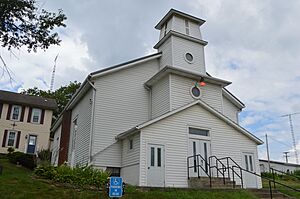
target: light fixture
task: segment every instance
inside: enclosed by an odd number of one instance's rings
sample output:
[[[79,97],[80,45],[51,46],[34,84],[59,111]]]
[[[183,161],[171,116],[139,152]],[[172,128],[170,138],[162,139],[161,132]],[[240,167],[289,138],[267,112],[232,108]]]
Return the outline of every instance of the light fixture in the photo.
[[[28,135],[25,135],[25,139],[29,138],[28,137]]]
[[[202,76],[199,83],[200,86],[206,86],[206,82],[205,84],[204,79]]]

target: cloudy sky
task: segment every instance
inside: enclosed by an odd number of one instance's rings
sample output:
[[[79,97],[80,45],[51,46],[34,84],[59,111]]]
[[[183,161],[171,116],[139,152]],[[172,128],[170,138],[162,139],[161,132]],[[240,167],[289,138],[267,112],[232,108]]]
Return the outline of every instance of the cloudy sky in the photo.
[[[227,88],[245,103],[246,107],[241,115],[240,123],[258,137],[264,139],[265,132],[269,134],[270,151],[271,159],[283,161],[283,151],[290,151],[290,162],[295,162],[295,156],[293,150],[288,118],[279,116],[300,111],[300,27],[298,21],[300,17],[300,1],[292,0],[287,1],[273,0],[246,0],[242,1],[230,0],[189,0],[185,1],[173,0],[154,0],[150,1],[132,0],[123,1],[111,0],[104,1],[92,0],[81,1],[69,0],[39,0],[39,6],[54,11],[61,7],[67,16],[67,28],[58,30],[63,41],[60,46],[51,47],[48,51],[28,54],[25,48],[10,54],[4,49],[0,49],[1,54],[14,74],[14,82],[10,82],[6,76],[0,78],[0,89],[16,91],[36,86],[42,89],[49,89],[52,69],[55,57],[59,53],[55,81],[55,89],[74,80],[83,81],[87,74],[93,71],[156,52],[152,47],[157,43],[159,32],[153,28],[161,18],[172,8],[191,14],[206,20],[205,24],[201,27],[203,38],[209,44],[205,47],[206,67],[210,74],[234,82]],[[300,115],[293,115],[295,135],[298,149],[300,154]],[[261,145],[258,152],[261,158],[266,158],[265,145]]]

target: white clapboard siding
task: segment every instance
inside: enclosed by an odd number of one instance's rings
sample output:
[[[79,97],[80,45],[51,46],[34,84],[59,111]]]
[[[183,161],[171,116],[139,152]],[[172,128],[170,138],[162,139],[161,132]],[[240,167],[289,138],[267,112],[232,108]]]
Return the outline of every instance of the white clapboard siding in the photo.
[[[204,54],[204,46],[198,43],[194,42],[175,36],[171,36],[172,38],[172,47],[173,66],[183,68],[187,70],[204,74],[206,73],[205,67]],[[193,61],[192,63],[188,63],[185,59],[185,54],[190,52],[193,56]]]
[[[79,165],[83,165],[88,163],[89,159],[90,136],[91,131],[90,129],[91,125],[92,101],[90,100],[93,100],[92,94],[93,92],[91,88],[78,103],[74,108],[72,111],[71,123],[69,148],[68,157],[69,163],[71,163],[72,154],[74,130],[74,126],[73,122],[77,117],[77,129],[75,141],[75,158],[73,161],[74,165],[72,166]]]
[[[51,160],[51,164],[55,166],[59,165],[58,164],[59,151],[60,147],[61,130],[61,124],[56,130],[54,133],[54,135],[52,147],[51,151],[52,153]]]
[[[190,21],[189,22],[189,30],[190,36],[200,39],[202,39],[201,31],[200,30],[199,25],[194,22]]]
[[[122,141],[122,167],[125,167],[136,164],[139,164],[140,148],[140,135],[139,133],[132,136],[131,136],[127,138]],[[133,140],[133,148],[131,149],[129,148],[129,144],[130,140]]]
[[[169,38],[159,47],[158,52],[162,52],[162,56],[161,56],[159,64],[160,64],[160,68],[162,68],[166,66],[167,65],[173,66],[171,65],[173,65],[172,58],[172,48],[171,37]]]
[[[138,185],[139,175],[139,168],[140,148],[140,134],[138,133],[133,136],[131,136],[126,139],[122,141],[122,162],[121,175],[123,178],[125,183],[127,183],[133,185]],[[132,138],[133,142],[133,147],[131,150],[129,147],[129,143]]]
[[[136,165],[127,166],[122,168],[121,171],[121,175],[123,179],[124,182],[129,184],[132,185],[137,185],[135,186],[139,185],[139,164],[134,164]]]
[[[195,80],[188,78],[172,74],[171,77],[171,104],[172,110],[176,109],[191,102],[195,100],[191,95],[190,91],[191,87],[195,84]],[[222,91],[221,86],[215,85],[208,82],[206,86],[200,87],[201,93],[201,99],[208,104],[220,112],[222,112]]]
[[[188,126],[207,128],[210,128],[211,144],[211,154],[221,157],[231,156],[238,164],[242,165],[242,152],[250,152],[254,153],[256,171],[259,172],[259,167],[257,155],[257,147],[256,143],[209,112],[204,109],[199,105],[197,104],[189,108],[142,129],[141,132],[140,179],[140,186],[147,186],[147,143],[156,144],[161,144],[165,145],[165,177],[166,175],[165,186],[174,187],[187,187],[187,168],[188,144]]]
[[[158,60],[155,59],[142,64],[133,66],[111,74],[106,75],[94,80],[94,85],[96,88],[95,112],[94,117],[95,117],[93,141],[93,154],[98,154],[94,159],[96,166],[104,166],[109,165],[117,167],[121,167],[121,159],[119,154],[121,154],[121,146],[115,145],[114,150],[104,150],[115,142],[115,136],[133,127],[150,119],[149,116],[149,92],[144,88],[144,83],[160,70]],[[106,156],[111,158],[109,160],[102,158],[103,150],[107,153]]]
[[[223,114],[235,122],[238,123],[238,116],[239,108],[237,107],[231,102],[229,100],[223,96]]]
[[[169,75],[166,76],[158,81],[152,88],[152,106],[151,104],[152,110],[152,118],[158,117],[159,116],[169,111],[170,111],[170,99],[169,80]]]

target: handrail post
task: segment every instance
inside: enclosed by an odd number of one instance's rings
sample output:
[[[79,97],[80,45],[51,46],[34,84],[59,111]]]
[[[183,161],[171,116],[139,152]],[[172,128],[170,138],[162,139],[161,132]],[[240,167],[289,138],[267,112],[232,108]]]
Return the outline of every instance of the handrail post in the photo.
[[[228,178],[230,178],[229,164],[229,160],[227,156],[226,160],[227,158],[227,164],[228,174]]]
[[[241,184],[243,189],[244,187],[243,182],[243,178],[242,169],[240,168],[241,180]]]
[[[212,186],[212,178],[211,165],[211,157],[209,157],[209,172],[210,176],[209,174],[210,182],[210,189]]]
[[[273,180],[274,188],[276,188],[275,177],[274,169],[272,167],[271,169]]]
[[[200,171],[199,166],[200,166],[199,163],[199,156],[197,154],[196,158],[197,156],[197,168],[198,178],[200,178],[200,174],[199,169]]]
[[[273,198],[272,191],[271,181],[269,179],[269,185],[270,195],[271,199]]]
[[[217,173],[217,177],[219,177],[218,170],[218,163],[216,159],[216,167]]]
[[[189,168],[190,170],[189,165],[189,156],[187,159],[187,168],[188,180],[190,179],[189,172]]]
[[[233,184],[233,188],[235,188],[234,175],[234,167],[232,167],[232,174]]]

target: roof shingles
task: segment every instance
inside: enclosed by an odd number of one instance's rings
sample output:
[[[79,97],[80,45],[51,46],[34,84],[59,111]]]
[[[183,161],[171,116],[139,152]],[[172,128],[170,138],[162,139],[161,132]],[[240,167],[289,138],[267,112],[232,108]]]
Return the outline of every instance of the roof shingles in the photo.
[[[57,108],[57,104],[55,100],[53,99],[45,98],[37,96],[33,96],[17,93],[8,91],[0,90],[0,102],[8,103],[12,104],[16,104],[25,105],[36,107],[53,110]]]

